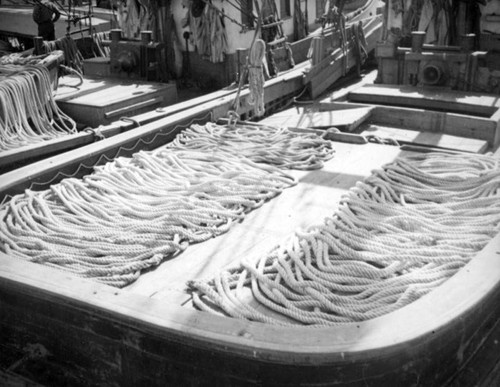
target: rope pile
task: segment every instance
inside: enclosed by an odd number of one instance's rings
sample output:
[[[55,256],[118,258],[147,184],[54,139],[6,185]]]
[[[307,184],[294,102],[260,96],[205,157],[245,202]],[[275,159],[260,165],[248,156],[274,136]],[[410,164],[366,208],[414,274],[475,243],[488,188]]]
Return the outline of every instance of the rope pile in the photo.
[[[180,149],[173,145],[148,152],[139,152],[128,158],[119,158],[103,166],[95,167],[94,173],[81,179],[68,178],[44,191],[36,192],[28,190],[22,195],[17,195],[0,207],[0,250],[12,256],[58,268],[114,286],[125,286],[139,277],[141,270],[157,265],[163,260],[174,256],[184,250],[189,244],[204,241],[227,231],[233,222],[243,219],[246,213],[260,206],[266,201],[278,195],[282,190],[295,184],[295,179],[274,166],[256,163],[248,158],[227,151],[207,152],[203,149]],[[304,138],[305,146],[309,147],[310,139]],[[275,148],[274,158],[280,156]]]
[[[488,156],[468,155],[453,155],[437,153],[398,159],[358,184],[346,194],[334,216],[326,219],[324,224],[296,232],[292,237],[258,259],[244,261],[236,267],[223,270],[210,280],[194,280],[190,284],[193,290],[193,302],[200,309],[243,319],[282,325],[296,324],[319,325],[333,325],[372,319],[400,308],[416,300],[444,282],[458,271],[500,231],[500,161]]]
[[[257,126],[240,124],[233,128],[212,123],[208,123],[203,126],[195,124],[178,135],[171,144],[177,148],[197,150],[205,152],[214,152],[218,151],[232,153],[248,158],[254,162],[272,164],[283,169],[314,169],[321,168],[324,162],[332,158],[334,153],[332,142],[325,140],[314,133],[309,134],[293,132],[285,128],[278,128],[262,125]]]
[[[0,65],[0,150],[9,150],[76,132],[76,125],[74,121],[63,113],[57,106],[52,95],[52,87],[48,70],[43,66],[39,65],[20,67],[16,65]]]
[[[10,65],[8,64],[17,65],[36,65],[42,63],[46,60],[49,55],[45,54],[41,55],[26,55],[19,53],[10,53],[12,54],[5,55],[0,57],[0,65]]]

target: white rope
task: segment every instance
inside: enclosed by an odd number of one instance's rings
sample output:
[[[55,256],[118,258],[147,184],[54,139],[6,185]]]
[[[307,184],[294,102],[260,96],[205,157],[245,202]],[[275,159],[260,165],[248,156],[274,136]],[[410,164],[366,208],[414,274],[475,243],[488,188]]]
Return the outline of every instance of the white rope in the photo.
[[[95,169],[94,173],[81,179],[68,178],[44,191],[36,192],[29,190],[0,206],[0,250],[13,256],[65,270],[115,286],[124,286],[138,278],[140,272],[180,253],[190,244],[203,241],[226,232],[234,222],[243,219],[246,213],[256,208],[296,183],[295,179],[273,166],[257,163],[248,158],[223,149],[209,152],[201,143],[197,149],[179,149],[175,143],[151,152],[138,152],[130,158],[119,158]],[[310,135],[304,138],[305,146],[310,147]],[[264,137],[273,134],[269,131],[254,137]],[[275,147],[273,157],[280,157]],[[297,146],[299,137],[293,137]]]
[[[176,137],[172,143],[175,147],[185,149],[195,149],[207,152],[222,151],[232,153],[243,156],[257,162],[272,164],[281,168],[298,169],[309,169],[322,168],[323,162],[332,158],[335,152],[331,141],[325,140],[316,134],[295,133],[285,128],[278,128],[262,125],[244,125],[240,124],[235,127],[209,123],[203,126],[199,125],[193,125]]]
[[[236,267],[224,270],[213,279],[191,281],[194,304],[203,310],[221,313],[234,317],[277,324],[333,325],[370,319],[393,311],[414,301],[446,281],[475,256],[500,230],[500,168],[498,160],[488,156],[472,155],[453,155],[438,153],[398,159],[358,184],[345,195],[337,212],[322,225],[299,231],[258,260],[245,261]],[[261,306],[257,308],[249,302],[248,291]],[[271,312],[265,313],[265,309],[281,314],[285,318],[275,318]]]
[[[64,36],[53,41],[43,41],[43,48],[44,52],[48,53],[60,50],[64,52],[64,64],[69,67],[77,71],[81,74],[83,73],[83,57],[77,46],[75,42],[72,38],[68,36]]]
[[[76,125],[74,121],[60,110],[54,100],[52,93],[52,87],[48,70],[43,65],[29,65],[25,66],[9,65],[0,65],[0,150],[14,149],[42,141],[55,138],[72,133],[76,133]]]
[[[266,46],[264,41],[260,39],[257,39],[251,48],[248,60],[249,82],[249,96],[248,103],[254,106],[255,116],[259,117],[263,116],[265,112],[264,91],[264,83],[265,83],[263,67],[264,63],[263,63],[266,52]]]

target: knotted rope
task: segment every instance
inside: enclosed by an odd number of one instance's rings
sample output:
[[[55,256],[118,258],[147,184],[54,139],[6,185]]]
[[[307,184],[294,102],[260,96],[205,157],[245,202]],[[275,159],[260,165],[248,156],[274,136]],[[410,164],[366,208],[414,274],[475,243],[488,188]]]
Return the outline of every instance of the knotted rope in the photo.
[[[273,166],[257,163],[242,155],[236,155],[237,150],[217,149],[211,145],[204,147],[202,141],[191,149],[179,149],[177,142],[150,152],[138,152],[130,158],[119,158],[102,166],[95,167],[94,173],[81,179],[68,178],[44,191],[36,192],[29,190],[0,206],[0,250],[12,256],[58,268],[114,286],[125,286],[139,277],[141,270],[154,266],[184,250],[189,244],[203,241],[226,232],[234,222],[243,219],[246,214],[277,195],[284,189],[295,184],[294,178]],[[268,157],[279,158],[279,150],[276,144]],[[311,136],[305,136],[304,147],[311,148]],[[308,163],[314,166],[316,160],[302,160],[302,168]],[[269,131],[257,134],[255,138],[271,136]],[[286,153],[287,144],[285,140],[281,150]],[[298,147],[299,138],[294,137],[294,143]],[[258,161],[266,161],[263,154]],[[321,138],[318,146],[323,147]]]
[[[393,311],[415,301],[450,278],[468,262],[500,231],[500,161],[488,156],[470,155],[455,155],[436,153],[399,159],[374,173],[364,181],[359,183],[345,195],[336,213],[321,225],[298,231],[287,240],[256,260],[246,260],[236,267],[223,270],[210,280],[195,280],[190,282],[193,292],[193,302],[199,309],[234,317],[281,325],[297,324],[334,325],[370,319]]]
[[[60,110],[53,99],[51,82],[48,70],[42,65],[21,66],[13,65],[0,65],[0,150],[13,149],[46,140],[55,138],[72,133],[76,133],[76,125],[74,121]]]

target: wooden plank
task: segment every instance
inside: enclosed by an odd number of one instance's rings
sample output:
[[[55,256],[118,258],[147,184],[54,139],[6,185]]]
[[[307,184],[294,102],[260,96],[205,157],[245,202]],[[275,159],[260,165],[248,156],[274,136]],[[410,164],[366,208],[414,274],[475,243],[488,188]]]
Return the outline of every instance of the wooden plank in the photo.
[[[396,127],[421,131],[434,132],[487,141],[490,146],[494,146],[498,138],[500,129],[495,121],[487,118],[475,117],[459,114],[417,109],[378,106],[371,112],[371,123],[378,125]]]
[[[361,75],[361,79],[357,77],[353,78],[348,76],[340,80],[332,86],[336,89],[324,99],[319,102],[326,103],[336,101],[343,101],[347,99],[347,96],[350,91],[358,88],[367,83],[370,84],[376,81],[377,75],[377,70],[373,70],[369,72]]]
[[[77,122],[93,128],[110,123],[121,116],[130,117],[147,111],[151,109],[173,104],[177,102],[177,89],[174,83],[152,83],[122,82],[112,79],[101,80],[85,79],[81,87],[70,88],[62,86],[58,88],[55,99],[60,109]]]
[[[32,380],[23,377],[7,370],[7,371],[0,369],[0,385],[7,387],[43,387],[42,385],[32,381]]]
[[[322,105],[311,105],[311,107],[298,107],[289,109],[275,114],[260,121],[261,124],[279,127],[316,128],[326,128],[335,127],[344,128],[350,131],[354,129],[367,119],[370,115],[373,107],[358,107],[331,105],[320,104]],[[340,108],[345,107],[345,109]]]
[[[326,57],[318,64],[308,69],[308,70],[304,75],[304,84],[310,83],[312,79],[321,75],[326,69],[331,68],[335,61],[339,61],[343,56],[344,51],[340,46],[339,48],[335,47],[333,52]],[[381,17],[376,17],[369,20],[363,25],[363,29],[367,39],[368,52],[372,46],[368,43],[370,37],[374,34],[374,30],[378,32],[381,24]],[[350,28],[346,27],[346,39],[348,43],[346,47],[346,51],[350,51],[353,47],[352,41],[352,32]]]
[[[485,153],[488,148],[488,141],[467,138],[432,132],[409,130],[399,128],[368,124],[359,129],[359,134],[363,136],[373,135],[382,138],[388,138],[393,139],[402,144],[412,144],[436,147],[476,153]]]
[[[332,31],[333,27],[328,27],[324,29],[319,28],[311,33],[306,37],[297,41],[289,43],[292,51],[295,63],[299,63],[304,61],[308,61],[307,55],[313,38],[321,34],[324,34],[326,40],[335,44],[340,40],[340,34],[336,31]],[[345,14],[347,27],[348,26],[353,23],[360,22],[360,21],[366,24],[370,22],[377,14],[377,10],[380,6],[378,0],[369,0],[367,1],[361,1],[358,7],[355,3],[348,3],[345,8],[355,6],[351,9],[355,11]],[[282,47],[275,50],[275,52],[284,52],[285,48]]]
[[[497,96],[471,92],[464,92],[452,90],[444,90],[438,87],[416,87],[405,85],[365,85],[360,88],[350,92],[348,97],[351,101],[356,102],[382,104],[390,104],[396,106],[405,106],[430,110],[441,110],[463,114],[467,114],[475,116],[490,117],[500,108],[500,101]]]
[[[468,354],[463,354],[466,361],[457,373],[447,385],[451,387],[472,386],[484,387],[497,386],[500,382],[500,352],[497,350],[500,343],[500,319],[489,323],[490,329],[486,333],[480,334],[476,333],[473,338],[480,348],[480,349],[468,356]]]
[[[310,84],[311,95],[313,99],[317,98],[335,82],[357,64],[357,61],[352,43],[348,43],[346,54],[340,49],[335,50],[331,56],[326,58],[315,67],[314,72],[312,68],[304,79],[304,84]],[[366,50],[369,52],[373,50],[380,36],[382,29],[382,24],[380,21],[371,25],[365,30]]]

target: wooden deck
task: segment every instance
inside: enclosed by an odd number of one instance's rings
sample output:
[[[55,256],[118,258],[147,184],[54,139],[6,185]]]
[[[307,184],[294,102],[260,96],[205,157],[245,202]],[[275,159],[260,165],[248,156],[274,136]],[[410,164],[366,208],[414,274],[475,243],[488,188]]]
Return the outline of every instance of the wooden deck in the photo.
[[[225,266],[237,264],[243,259],[250,258],[266,252],[290,235],[298,228],[302,228],[321,223],[324,218],[334,214],[341,196],[359,181],[370,175],[372,170],[392,161],[402,152],[398,147],[375,144],[354,145],[343,143],[335,143],[335,157],[326,163],[323,169],[312,171],[289,171],[299,181],[298,185],[285,190],[277,197],[271,200],[258,209],[248,214],[242,222],[233,226],[228,233],[205,242],[190,246],[176,258],[163,263],[156,269],[144,274],[134,283],[125,289],[149,297],[169,300],[181,305],[190,300],[190,295],[185,292],[187,281],[200,278],[208,278]]]
[[[330,101],[269,118],[267,122],[306,128],[324,128],[337,125],[357,139],[364,139],[374,129],[399,128],[404,147],[372,143],[335,142],[336,155],[320,171],[292,172],[300,182],[253,212],[222,236],[191,246],[179,256],[142,275],[136,282],[123,289],[115,289],[56,270],[0,254],[0,354],[0,366],[7,368],[26,355],[22,350],[30,343],[39,343],[51,353],[41,361],[46,369],[64,372],[64,380],[74,386],[112,382],[116,385],[175,385],[198,384],[223,385],[370,385],[489,386],[499,382],[500,311],[497,300],[500,295],[500,234],[495,237],[466,267],[440,287],[405,308],[373,320],[333,328],[279,327],[211,315],[193,309],[186,288],[186,280],[209,277],[220,268],[263,253],[298,228],[319,223],[336,209],[340,196],[358,181],[404,152],[425,151],[441,147],[470,152],[498,151],[499,128],[495,108],[482,117],[433,110],[384,106],[375,102],[350,105]],[[124,156],[135,151],[137,143],[146,144],[153,139],[158,143],[168,142],[182,126],[205,111],[186,116],[186,111],[50,159],[48,163],[37,163],[2,176],[0,186],[1,196],[21,191],[32,182],[46,183],[60,171],[75,172],[83,162],[95,163],[105,155],[112,158],[121,146]],[[321,113],[318,119],[306,115]],[[17,370],[30,371],[28,365]]]

